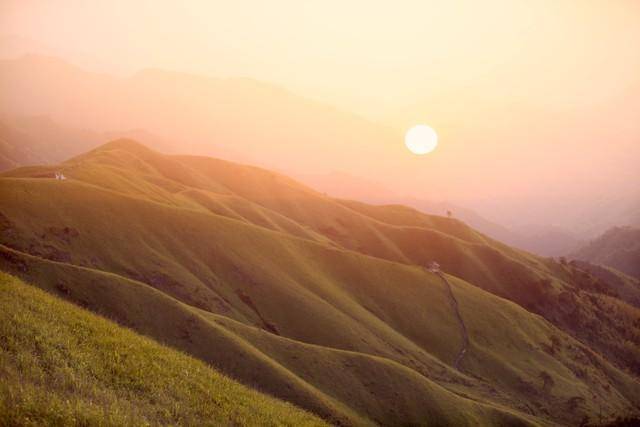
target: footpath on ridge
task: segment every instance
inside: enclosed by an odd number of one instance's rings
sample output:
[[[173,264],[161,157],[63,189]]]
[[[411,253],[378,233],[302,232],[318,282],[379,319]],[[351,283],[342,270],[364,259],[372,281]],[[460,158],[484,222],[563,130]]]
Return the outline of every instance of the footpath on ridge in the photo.
[[[469,342],[468,332],[465,324],[460,313],[458,303],[453,292],[450,284],[442,272],[438,270],[435,274],[436,274],[442,279],[446,286],[451,305],[454,311],[460,327],[463,340],[462,346],[458,353],[456,357],[453,365],[456,370],[459,370],[459,366],[468,348]]]

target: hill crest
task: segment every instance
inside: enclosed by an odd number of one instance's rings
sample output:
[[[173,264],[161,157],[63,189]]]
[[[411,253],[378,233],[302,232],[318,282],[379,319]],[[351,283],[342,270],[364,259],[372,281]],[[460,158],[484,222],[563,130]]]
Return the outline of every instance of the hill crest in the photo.
[[[0,266],[62,296],[125,321],[142,332],[191,353],[243,381],[327,417],[370,420],[382,424],[418,422],[430,413],[454,422],[436,408],[467,402],[475,420],[495,419],[546,424],[592,415],[602,399],[609,399],[605,411],[611,414],[636,405],[639,387],[634,368],[639,338],[629,326],[640,314],[612,289],[599,287],[574,267],[520,252],[486,237],[454,219],[424,215],[416,211],[333,199],[267,171],[212,159],[164,155],[125,141],[102,147],[58,166],[71,179],[61,182],[46,178],[41,168],[16,169],[0,178]],[[469,332],[469,349],[457,371],[453,366],[461,337],[459,325],[442,282],[422,267],[428,260],[437,260],[447,274]],[[141,301],[154,301],[154,312],[171,312],[172,318],[149,316]],[[211,348],[242,352],[244,363]],[[586,324],[605,317],[593,334]],[[337,382],[327,382],[328,372],[340,372]],[[540,375],[553,381],[551,388],[541,383]],[[474,424],[470,419],[457,419],[455,425]],[[392,408],[404,407],[401,419]],[[567,400],[578,403],[567,411]]]

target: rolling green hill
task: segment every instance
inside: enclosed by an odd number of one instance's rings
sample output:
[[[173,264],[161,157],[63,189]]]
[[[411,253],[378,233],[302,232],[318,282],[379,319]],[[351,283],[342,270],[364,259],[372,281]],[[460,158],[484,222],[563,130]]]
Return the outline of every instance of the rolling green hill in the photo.
[[[54,167],[30,167],[7,172],[0,180],[0,267],[90,309],[207,362],[248,385],[296,404],[338,424],[526,425],[573,424],[601,413],[607,417],[636,412],[639,406],[640,310],[605,284],[598,287],[585,271],[519,251],[485,237],[457,220],[430,216],[399,206],[374,206],[326,197],[286,177],[261,169],[208,158],[161,155],[131,141],[115,141],[55,167],[72,179],[63,182],[51,179]],[[442,265],[469,335],[469,347],[457,371],[452,366],[464,339],[447,290],[440,278],[420,266],[433,259]]]
[[[321,420],[293,406],[258,393],[221,375],[200,361],[147,339],[104,319],[28,285],[9,275],[0,272],[0,425],[152,425],[166,424],[205,425],[326,425]]]

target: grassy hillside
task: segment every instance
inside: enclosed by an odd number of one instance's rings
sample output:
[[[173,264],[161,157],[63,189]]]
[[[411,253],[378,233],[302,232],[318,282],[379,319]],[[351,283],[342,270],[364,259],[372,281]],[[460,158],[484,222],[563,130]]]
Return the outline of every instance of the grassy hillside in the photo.
[[[67,302],[63,302],[4,273],[0,273],[0,416],[0,425],[146,425],[171,424],[194,425],[325,425],[321,420],[293,406],[253,391],[221,375],[202,362],[158,344]]]
[[[630,276],[640,279],[640,228],[628,227],[614,227],[586,245],[569,255],[572,258],[614,268]]]
[[[571,423],[601,412],[609,418],[640,406],[640,386],[632,362],[638,354],[640,311],[625,300],[585,283],[572,267],[536,257],[495,242],[455,220],[429,216],[401,207],[377,207],[330,199],[287,178],[264,170],[211,159],[161,155],[129,141],[117,141],[59,166],[71,180],[52,181],[50,168],[29,168],[8,172],[0,181],[0,267],[195,356],[248,384],[342,424],[405,424],[428,420],[455,425],[534,423]],[[452,366],[463,339],[443,281],[417,265],[433,259],[444,265],[469,333],[470,347],[457,372]],[[512,299],[515,304],[486,291]]]
[[[586,261],[572,260],[569,264],[576,269],[584,271],[593,281],[595,286],[623,300],[636,307],[640,308],[640,279],[629,276],[613,268],[591,263]]]
[[[414,362],[413,370],[389,359],[358,352],[341,350],[325,346],[312,345],[279,336],[237,321],[183,304],[142,283],[89,269],[44,260],[3,248],[1,255],[4,268],[31,277],[41,286],[82,306],[90,308],[148,335],[192,354],[251,386],[295,403],[321,415],[334,423],[350,425],[420,423],[430,419],[435,423],[449,423],[453,425],[526,425],[526,416],[516,414],[501,405],[481,403],[462,397],[461,388],[474,392],[467,382],[475,382],[448,371],[448,367],[433,362],[431,358],[421,355],[426,361]],[[446,388],[425,377],[427,375],[444,383]]]
[[[516,250],[484,236],[457,220],[427,215],[408,208],[393,206],[378,207],[355,202],[331,199],[281,175],[259,168],[203,157],[162,155],[132,141],[118,140],[62,164],[67,176],[121,193],[177,207],[217,214],[318,242],[327,242],[333,246],[403,263],[423,265],[432,260],[438,261],[446,271],[501,297],[507,298],[540,315],[602,352],[607,352],[621,368],[636,356],[640,357],[640,343],[634,329],[626,328],[638,318],[638,313],[623,306],[618,311],[623,319],[606,333],[584,334],[592,328],[586,325],[606,316],[607,301],[600,301],[601,295],[579,294],[580,288],[571,272],[557,263]],[[53,169],[26,168],[11,172],[10,176],[37,177],[51,176]],[[566,309],[567,297],[573,306],[580,307],[580,311]]]

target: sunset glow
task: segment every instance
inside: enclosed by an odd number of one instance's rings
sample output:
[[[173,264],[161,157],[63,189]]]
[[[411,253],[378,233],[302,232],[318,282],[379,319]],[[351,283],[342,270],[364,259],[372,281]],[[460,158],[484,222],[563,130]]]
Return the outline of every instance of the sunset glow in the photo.
[[[636,118],[640,107],[640,3],[631,1],[593,2],[543,0],[532,2],[454,0],[450,2],[408,0],[400,5],[393,3],[282,0],[276,7],[268,2],[128,2],[120,0],[109,2],[7,0],[0,3],[0,58],[10,61],[0,82],[0,114],[46,117],[74,128],[110,131],[139,128],[164,140],[166,151],[217,156],[279,170],[297,177],[346,172],[362,182],[376,182],[393,193],[421,199],[452,201],[513,224],[558,220],[556,212],[572,211],[576,216],[561,223],[570,228],[592,198],[621,200],[637,193],[640,123]],[[427,120],[441,142],[433,155],[414,157],[434,148],[434,143],[411,142],[410,153],[403,148],[407,130]],[[357,199],[377,197],[379,192],[361,184],[348,195]],[[323,190],[340,191],[346,186],[328,186]],[[23,87],[19,76],[30,77]]]
[[[407,147],[413,154],[422,155],[432,152],[436,147],[438,143],[438,138],[434,129],[426,125],[416,125],[408,130],[405,136],[405,144]]]
[[[114,0],[0,0],[0,361],[0,425],[287,425],[307,427],[376,425],[519,426],[640,426],[640,0],[402,0],[398,1]]]

